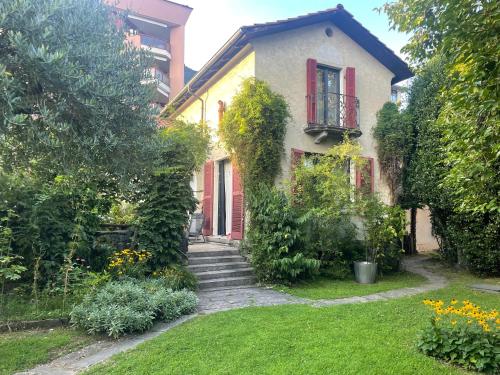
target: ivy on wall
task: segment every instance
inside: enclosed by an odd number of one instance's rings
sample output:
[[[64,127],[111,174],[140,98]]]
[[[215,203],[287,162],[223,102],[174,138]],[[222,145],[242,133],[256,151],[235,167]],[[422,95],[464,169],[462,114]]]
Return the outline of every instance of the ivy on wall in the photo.
[[[240,92],[234,97],[221,122],[219,131],[221,139],[232,160],[236,162],[243,179],[244,187],[247,192],[255,191],[260,183],[272,185],[281,170],[281,157],[284,151],[284,143],[287,121],[290,117],[288,105],[283,96],[272,91],[266,82],[250,78],[243,82]]]

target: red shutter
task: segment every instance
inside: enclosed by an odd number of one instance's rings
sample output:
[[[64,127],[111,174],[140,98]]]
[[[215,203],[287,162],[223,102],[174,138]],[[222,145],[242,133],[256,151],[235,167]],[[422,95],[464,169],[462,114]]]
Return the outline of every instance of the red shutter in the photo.
[[[317,105],[317,61],[313,59],[309,58],[307,61],[307,79],[306,77],[307,85],[307,121],[310,125],[316,123]]]
[[[243,187],[241,177],[239,172],[237,168],[233,162],[232,167],[232,204],[231,227],[231,233],[230,238],[236,240],[242,240],[244,231],[244,215],[245,211]]]
[[[346,112],[345,119],[345,126],[348,128],[356,128],[357,115],[356,112],[356,103],[355,80],[355,68],[351,67],[347,67],[345,73],[345,108]]]
[[[356,187],[363,190],[365,192],[369,192],[374,193],[374,159],[369,157],[364,159],[368,162],[364,166],[364,171],[357,169],[356,172]]]
[[[214,161],[210,160],[205,163],[204,168],[204,185],[202,205],[202,210],[205,218],[204,225],[202,231],[204,235],[212,235],[213,229],[213,196],[214,174]]]

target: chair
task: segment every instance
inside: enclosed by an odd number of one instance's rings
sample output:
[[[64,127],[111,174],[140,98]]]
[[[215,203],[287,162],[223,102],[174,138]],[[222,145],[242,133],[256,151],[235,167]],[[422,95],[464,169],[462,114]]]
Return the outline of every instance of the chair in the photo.
[[[193,213],[191,216],[189,227],[188,236],[190,238],[194,238],[194,240],[198,240],[201,234],[204,243],[206,242],[205,237],[202,232],[203,227],[205,219],[204,214],[202,213]]]

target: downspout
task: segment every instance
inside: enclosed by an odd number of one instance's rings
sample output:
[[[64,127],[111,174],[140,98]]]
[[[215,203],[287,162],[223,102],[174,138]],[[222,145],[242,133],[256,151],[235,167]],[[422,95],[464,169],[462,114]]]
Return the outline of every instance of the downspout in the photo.
[[[205,124],[206,120],[205,115],[205,101],[198,95],[194,92],[191,91],[191,87],[189,84],[187,87],[187,92],[191,95],[197,99],[201,101],[201,123],[204,124]]]

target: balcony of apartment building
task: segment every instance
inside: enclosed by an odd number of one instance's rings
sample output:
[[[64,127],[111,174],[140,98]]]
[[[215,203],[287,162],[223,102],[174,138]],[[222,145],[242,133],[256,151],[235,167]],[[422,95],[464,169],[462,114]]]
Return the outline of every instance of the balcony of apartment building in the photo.
[[[163,71],[157,67],[151,69],[152,76],[156,82],[158,94],[157,98],[157,102],[163,105],[167,104],[171,89],[170,88],[170,82],[168,73]]]
[[[168,71],[169,65],[172,58],[171,54],[170,39],[170,29],[167,24],[145,17],[133,14],[129,14],[127,17],[128,39],[131,43],[137,47],[149,50],[153,55],[156,61],[156,64],[164,71]]]

